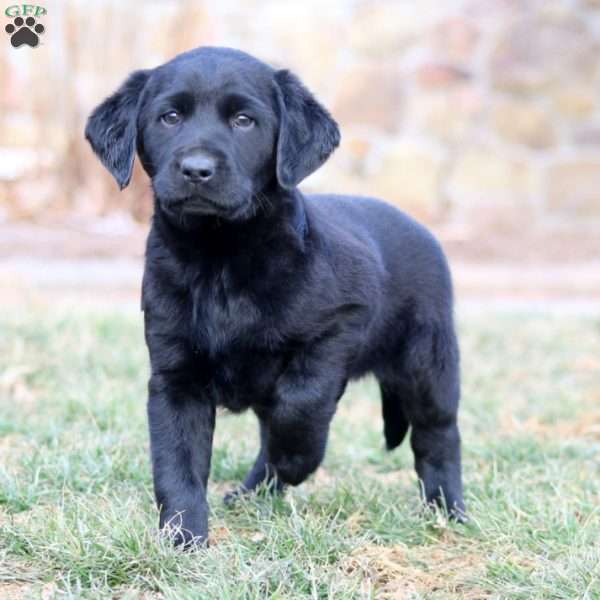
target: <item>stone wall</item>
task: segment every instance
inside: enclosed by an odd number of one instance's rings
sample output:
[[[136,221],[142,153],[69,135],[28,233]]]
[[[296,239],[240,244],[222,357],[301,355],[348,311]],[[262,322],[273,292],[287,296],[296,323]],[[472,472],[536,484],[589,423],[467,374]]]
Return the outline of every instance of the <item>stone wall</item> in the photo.
[[[38,218],[69,213],[91,215],[124,209],[145,220],[150,207],[147,181],[137,166],[133,185],[121,195],[81,139],[85,118],[97,101],[112,91],[133,68],[154,66],[182,50],[203,44],[236,46],[277,65],[293,68],[333,113],[342,126],[343,144],[327,165],[305,182],[304,189],[372,194],[383,197],[428,221],[488,224],[516,229],[532,223],[570,227],[597,227],[600,220],[600,0],[249,0],[212,2],[47,2],[48,14],[41,19],[46,28],[41,47],[13,49],[5,38],[0,58],[1,111],[0,118],[0,216]]]

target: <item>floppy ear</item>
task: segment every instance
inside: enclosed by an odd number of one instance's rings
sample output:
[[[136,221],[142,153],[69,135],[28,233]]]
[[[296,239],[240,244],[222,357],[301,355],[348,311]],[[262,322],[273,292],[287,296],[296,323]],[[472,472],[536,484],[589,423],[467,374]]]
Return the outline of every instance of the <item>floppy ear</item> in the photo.
[[[121,190],[127,186],[131,178],[136,149],[138,101],[150,74],[149,70],[134,71],[119,89],[96,108],[89,117],[85,131],[85,136],[94,151],[104,165],[115,178]]]
[[[293,74],[286,70],[280,70],[275,73],[275,77],[280,114],[279,137],[278,136],[276,173],[280,186],[290,190],[324,163],[340,142],[340,133],[337,124],[326,109],[322,106]]]

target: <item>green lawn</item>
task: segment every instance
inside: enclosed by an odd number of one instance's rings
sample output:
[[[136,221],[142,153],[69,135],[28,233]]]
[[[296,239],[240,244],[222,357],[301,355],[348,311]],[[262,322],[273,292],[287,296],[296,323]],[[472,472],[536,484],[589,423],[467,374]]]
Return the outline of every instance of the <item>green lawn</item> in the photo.
[[[145,391],[148,372],[139,311],[45,311],[5,311],[0,318],[0,598],[166,598],[170,599],[229,598],[565,598],[600,598],[600,318],[538,314],[481,314],[460,318],[464,385],[461,419],[463,436],[465,488],[471,522],[465,526],[449,524],[441,514],[422,514],[410,452],[406,445],[391,454],[384,452],[377,390],[370,379],[352,386],[341,401],[324,466],[308,482],[279,499],[253,497],[228,510],[221,503],[222,494],[244,475],[256,451],[257,437],[252,416],[219,416],[210,485],[212,545],[208,550],[187,554],[173,549],[156,532],[157,514],[152,499],[145,414]]]

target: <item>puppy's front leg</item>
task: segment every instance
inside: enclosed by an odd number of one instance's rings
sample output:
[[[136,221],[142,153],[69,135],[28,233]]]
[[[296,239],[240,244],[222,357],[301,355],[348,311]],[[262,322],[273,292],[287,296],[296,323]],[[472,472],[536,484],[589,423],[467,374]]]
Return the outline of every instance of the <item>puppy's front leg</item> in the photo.
[[[259,417],[260,439],[260,450],[253,466],[243,482],[238,488],[233,490],[225,495],[224,499],[225,505],[230,505],[240,496],[256,490],[262,484],[271,484],[270,491],[275,494],[283,491],[283,483],[275,475],[274,467],[268,463],[268,427],[263,419]]]
[[[311,354],[299,354],[288,366],[285,373],[278,381],[275,394],[276,400],[273,406],[266,416],[267,436],[266,454],[269,464],[273,466],[276,478],[284,484],[298,485],[317,469],[324,456],[328,437],[330,423],[336,409],[336,405],[346,386],[345,376],[333,360],[326,360],[335,355],[324,342],[320,347]]]
[[[175,543],[188,546],[194,543],[206,543],[208,536],[208,510],[206,491],[211,458],[212,442],[215,420],[215,405],[205,398],[195,397],[181,385],[164,375],[154,375],[150,378],[148,412],[155,495],[160,512],[160,528],[169,525],[176,528]]]

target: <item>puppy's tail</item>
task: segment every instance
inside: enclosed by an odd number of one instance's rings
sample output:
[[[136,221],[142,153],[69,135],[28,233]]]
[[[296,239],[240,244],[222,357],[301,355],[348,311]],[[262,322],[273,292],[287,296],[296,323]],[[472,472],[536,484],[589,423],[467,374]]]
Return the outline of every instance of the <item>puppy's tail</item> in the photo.
[[[382,403],[382,411],[384,423],[384,433],[387,449],[392,450],[401,444],[405,437],[409,427],[409,422],[404,413],[400,396],[394,388],[383,383],[380,384]]]

